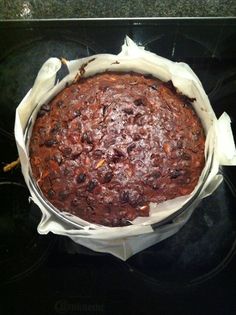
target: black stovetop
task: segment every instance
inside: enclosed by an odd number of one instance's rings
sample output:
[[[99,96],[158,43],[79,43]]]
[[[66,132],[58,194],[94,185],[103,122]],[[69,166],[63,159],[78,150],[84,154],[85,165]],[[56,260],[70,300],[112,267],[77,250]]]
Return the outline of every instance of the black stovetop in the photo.
[[[123,262],[110,255],[97,253],[75,244],[68,238],[51,234],[44,236],[37,234],[37,225],[40,219],[40,210],[28,201],[29,194],[19,168],[4,174],[2,168],[5,163],[15,160],[17,155],[13,132],[15,109],[20,101],[32,85],[39,68],[46,59],[53,56],[71,59],[104,52],[119,53],[126,34],[139,44],[156,53],[173,60],[187,62],[198,75],[218,117],[224,110],[231,116],[234,135],[236,132],[236,111],[235,107],[236,89],[236,19],[160,19],[148,20],[129,20],[90,21],[74,20],[0,22],[0,167],[0,291],[0,314],[127,314],[214,314],[234,314],[236,310],[235,294],[236,290],[236,189],[236,167],[225,167],[220,170],[224,176],[224,182],[212,196],[203,200],[192,216],[189,222],[175,235]]]

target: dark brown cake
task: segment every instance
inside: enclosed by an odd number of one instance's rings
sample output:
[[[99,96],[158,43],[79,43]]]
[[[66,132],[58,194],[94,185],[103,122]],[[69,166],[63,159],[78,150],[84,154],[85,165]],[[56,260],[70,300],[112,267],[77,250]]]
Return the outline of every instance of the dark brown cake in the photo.
[[[133,73],[111,73],[108,72],[84,79],[66,88],[55,97],[50,103],[42,106],[38,114],[33,130],[30,145],[30,158],[33,175],[46,198],[60,210],[69,212],[87,221],[110,226],[119,226],[126,225],[138,216],[149,216],[149,202],[159,202],[191,193],[197,183],[204,164],[204,149],[205,139],[203,129],[199,119],[192,107],[190,99],[177,93],[171,82],[165,83],[155,78]]]

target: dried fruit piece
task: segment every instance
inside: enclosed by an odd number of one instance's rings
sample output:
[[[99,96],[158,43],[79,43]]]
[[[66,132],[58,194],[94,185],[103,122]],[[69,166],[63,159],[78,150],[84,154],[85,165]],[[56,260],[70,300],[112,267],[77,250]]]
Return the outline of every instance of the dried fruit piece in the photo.
[[[147,212],[147,214],[149,210],[149,206],[147,205],[143,205],[145,206],[142,206],[138,209],[143,212]]]
[[[129,115],[133,114],[133,109],[128,107],[126,108],[124,108],[123,111],[124,112]]]
[[[86,178],[86,174],[84,173],[79,173],[81,174],[77,175],[76,180],[78,184],[85,182]]]
[[[91,179],[93,180],[90,180],[88,184],[87,189],[88,192],[92,192],[97,185],[98,184],[96,180],[95,179]]]
[[[81,116],[81,111],[82,110],[78,109],[74,111],[73,114],[73,118],[75,118]]]
[[[120,150],[116,148],[112,149],[114,150],[114,153],[111,158],[112,162],[117,163],[121,158],[125,157],[125,154]]]
[[[111,172],[107,172],[104,177],[103,180],[104,183],[106,183],[110,182],[113,176],[113,173]]]
[[[60,201],[64,201],[68,196],[69,195],[69,191],[65,190],[64,191],[60,191],[58,194],[58,197]]]
[[[138,106],[145,106],[146,104],[145,100],[141,98],[137,99],[134,101],[134,103],[137,107]]]
[[[137,144],[134,143],[130,144],[127,148],[127,152],[128,154],[137,146],[135,145]]]
[[[82,134],[81,141],[83,142],[87,142],[87,144],[92,144],[93,142],[91,135],[90,136],[89,132],[85,132]]]
[[[79,200],[77,198],[73,198],[75,199],[72,199],[71,204],[73,207],[77,207],[79,204]]]
[[[95,169],[97,169],[101,167],[102,167],[106,160],[104,159],[101,160],[96,164]]]
[[[51,108],[52,107],[48,104],[44,104],[41,106],[41,110],[43,110],[47,112],[49,112]]]
[[[45,141],[44,144],[46,147],[52,147],[52,146],[57,144],[59,142],[57,140],[53,139],[49,139]]]
[[[189,153],[185,152],[184,152],[181,154],[181,158],[184,160],[191,160],[191,156]]]
[[[137,141],[141,139],[141,137],[138,133],[134,133],[132,137],[134,141]]]
[[[58,165],[62,165],[61,164],[63,160],[62,156],[58,154],[57,154],[53,157],[54,159],[58,164]]]
[[[171,170],[170,174],[170,178],[173,179],[174,179],[180,176],[181,175],[181,171],[177,169],[173,170]]]
[[[163,146],[163,148],[166,154],[170,154],[171,150],[171,147],[169,143],[164,143]]]
[[[129,192],[127,191],[122,191],[120,194],[120,201],[123,203],[128,203],[129,201]]]
[[[98,149],[93,152],[94,156],[98,158],[102,157],[103,153],[101,150]]]
[[[63,147],[62,153],[64,157],[69,157],[71,155],[72,149],[69,147],[65,147],[64,149]]]
[[[62,100],[58,100],[56,103],[56,104],[58,107],[62,107],[64,103]]]
[[[54,197],[55,195],[55,191],[53,189],[49,189],[48,193],[47,194],[50,199]]]
[[[61,128],[61,125],[58,121],[53,127],[52,129],[51,127],[50,133],[55,134],[59,132]]]

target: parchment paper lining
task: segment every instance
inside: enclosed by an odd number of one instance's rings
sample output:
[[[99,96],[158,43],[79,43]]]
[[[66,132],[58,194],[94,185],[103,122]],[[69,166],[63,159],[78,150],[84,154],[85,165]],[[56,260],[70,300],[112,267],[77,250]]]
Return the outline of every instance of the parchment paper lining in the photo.
[[[222,176],[218,175],[219,165],[236,165],[236,151],[231,129],[229,116],[225,113],[217,120],[206,94],[198,78],[187,64],[173,62],[143,49],[135,44],[130,38],[126,37],[121,53],[117,55],[103,54],[71,61],[65,61],[69,71],[68,75],[60,82],[55,84],[56,73],[61,68],[61,61],[56,58],[51,58],[46,61],[40,70],[34,84],[33,88],[29,91],[16,110],[15,129],[15,136],[24,177],[31,194],[31,199],[38,205],[42,212],[42,219],[38,227],[39,233],[45,234],[51,231],[57,234],[69,236],[75,241],[94,250],[108,252],[122,259],[126,259],[133,254],[177,232],[188,219],[194,209],[201,199],[211,194],[222,181]],[[72,83],[82,66],[87,63],[85,70],[84,77],[106,71],[132,71],[152,75],[164,81],[171,80],[178,91],[191,98],[195,98],[193,105],[195,110],[200,118],[204,128],[206,136],[205,155],[206,163],[196,188],[190,195],[179,197],[159,204],[151,203],[150,217],[137,217],[130,226],[122,227],[108,227],[92,224],[72,215],[64,213],[64,217],[68,218],[67,222],[59,219],[42,200],[39,196],[30,175],[30,168],[27,145],[37,113],[41,105],[48,102],[68,84]],[[161,227],[154,231],[152,225],[171,215],[192,199],[193,201],[187,211],[171,224]],[[77,228],[69,224],[70,220],[78,224]],[[90,63],[87,62],[94,58]]]

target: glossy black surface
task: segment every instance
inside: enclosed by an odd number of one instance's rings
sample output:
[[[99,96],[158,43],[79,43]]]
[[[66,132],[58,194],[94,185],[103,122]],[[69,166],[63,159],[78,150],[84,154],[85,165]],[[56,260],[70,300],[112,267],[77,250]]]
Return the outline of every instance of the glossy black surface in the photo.
[[[9,173],[3,173],[1,166],[0,174],[0,198],[1,202],[0,221],[0,314],[119,314],[123,313],[132,314],[180,313],[185,314],[234,314],[236,310],[234,299],[236,291],[236,267],[235,250],[236,228],[236,167],[224,167],[221,171],[225,179],[223,183],[212,196],[203,200],[186,225],[174,236],[130,258],[127,262],[123,262],[109,255],[96,253],[75,244],[69,239],[54,235],[43,236],[38,234],[36,229],[40,218],[40,211],[28,201],[28,192],[19,168]],[[188,63],[198,75],[210,99],[217,116],[226,111],[231,116],[234,135],[236,114],[235,106],[236,92],[236,19],[209,20],[99,21],[50,21],[0,22],[0,162],[2,166],[17,157],[13,133],[15,108],[32,85],[36,74],[44,61],[50,56],[63,57],[71,59],[103,52],[118,53],[126,34],[147,49],[175,61],[183,61]]]

